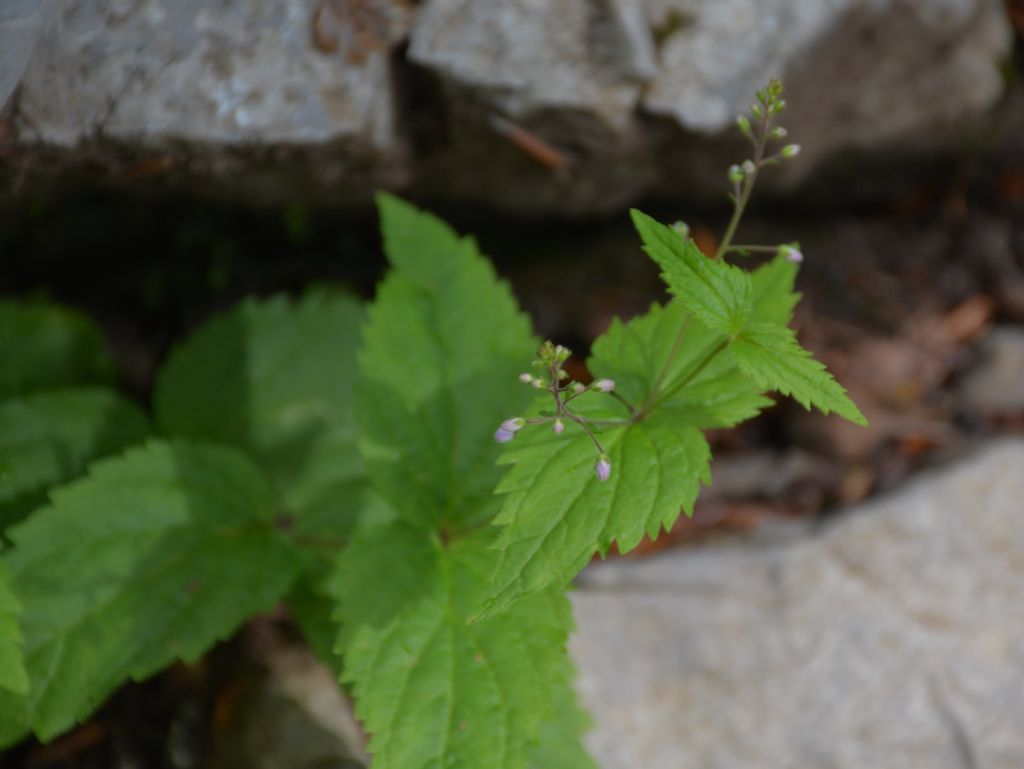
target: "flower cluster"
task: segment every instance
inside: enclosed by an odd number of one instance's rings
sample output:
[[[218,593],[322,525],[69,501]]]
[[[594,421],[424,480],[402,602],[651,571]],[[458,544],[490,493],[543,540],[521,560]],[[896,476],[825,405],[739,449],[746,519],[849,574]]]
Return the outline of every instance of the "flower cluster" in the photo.
[[[548,341],[540,348],[538,359],[532,363],[538,374],[524,373],[518,376],[519,381],[539,390],[547,390],[553,397],[555,409],[551,414],[533,418],[513,417],[503,421],[494,434],[495,442],[506,443],[513,440],[517,432],[527,425],[550,424],[553,432],[561,436],[568,422],[576,424],[588,435],[599,455],[593,469],[599,481],[606,481],[611,475],[611,461],[591,428],[595,422],[573,411],[570,405],[574,400],[590,392],[609,394],[623,400],[615,391],[615,382],[607,378],[598,379],[589,385],[573,381],[563,366],[572,353],[568,348]]]

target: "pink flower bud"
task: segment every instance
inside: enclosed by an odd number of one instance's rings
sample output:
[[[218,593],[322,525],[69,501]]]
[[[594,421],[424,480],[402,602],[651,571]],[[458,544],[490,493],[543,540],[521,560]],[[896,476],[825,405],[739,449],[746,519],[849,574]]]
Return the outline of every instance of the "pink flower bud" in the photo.
[[[506,443],[512,440],[515,436],[515,434],[500,428],[495,432],[494,437],[495,441],[499,443]]]
[[[564,430],[564,424],[561,419],[556,419],[553,424],[553,432],[557,434],[561,434]]]
[[[505,432],[514,433],[521,429],[525,424],[525,420],[521,418],[511,418],[504,421],[499,428]]]
[[[578,382],[573,384],[573,389],[574,393],[579,394],[583,393],[587,389],[584,385]]]
[[[601,455],[595,464],[595,474],[599,481],[605,481],[610,477],[611,469],[611,464],[609,459],[605,455]]]
[[[803,261],[803,255],[799,250],[791,246],[784,246],[780,248],[780,253],[788,260],[795,263],[799,263]]]
[[[591,386],[594,390],[602,392],[610,392],[614,389],[615,385],[614,381],[610,379],[605,378],[593,382]]]

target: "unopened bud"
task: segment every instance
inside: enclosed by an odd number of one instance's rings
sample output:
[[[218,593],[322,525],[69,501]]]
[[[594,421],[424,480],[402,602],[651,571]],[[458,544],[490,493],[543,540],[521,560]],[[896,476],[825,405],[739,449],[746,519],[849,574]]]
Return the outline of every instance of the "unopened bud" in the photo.
[[[580,394],[584,392],[586,388],[582,383],[576,382],[573,386],[573,390],[576,394]]]
[[[515,436],[515,434],[500,428],[494,433],[494,440],[499,443],[505,443],[511,441]]]
[[[611,463],[607,456],[602,454],[597,461],[594,468],[595,474],[599,481],[605,481],[610,477],[611,469]]]
[[[779,252],[780,254],[790,261],[795,263],[799,263],[803,261],[803,255],[798,249],[792,246],[787,245],[780,247]]]
[[[786,101],[783,99],[776,99],[771,105],[769,110],[773,113],[781,113],[786,107]]]
[[[528,384],[532,384],[534,378],[531,374],[527,373],[523,373],[519,375],[518,379],[521,383]]]
[[[593,382],[591,386],[594,390],[601,392],[611,392],[615,386],[614,380],[605,378]]]
[[[783,139],[788,135],[788,131],[782,126],[778,126],[773,128],[770,134],[772,139]]]
[[[558,373],[558,377],[560,381],[565,380],[569,378],[568,372],[563,369],[559,369],[557,373]]]
[[[688,238],[690,233],[690,229],[686,223],[682,221],[677,221],[672,224],[672,229],[684,239]]]
[[[728,177],[730,181],[737,184],[741,183],[745,176],[744,171],[737,165],[730,165],[728,172]]]
[[[752,135],[751,125],[749,119],[745,115],[741,115],[736,118],[736,125],[742,133],[748,137]]]
[[[760,104],[753,104],[751,107],[752,114],[758,118],[761,118],[763,113]]]
[[[544,381],[539,378],[534,378],[531,384],[535,389],[542,389],[544,386]]]
[[[552,428],[553,432],[557,434],[561,434],[564,430],[564,424],[561,419],[556,419],[553,424]]]
[[[522,418],[512,418],[506,420],[501,424],[500,429],[510,433],[514,433],[521,429],[525,424],[525,420]]]
[[[780,153],[782,157],[786,158],[790,158],[794,157],[798,155],[801,149],[800,144],[789,144],[782,148]]]

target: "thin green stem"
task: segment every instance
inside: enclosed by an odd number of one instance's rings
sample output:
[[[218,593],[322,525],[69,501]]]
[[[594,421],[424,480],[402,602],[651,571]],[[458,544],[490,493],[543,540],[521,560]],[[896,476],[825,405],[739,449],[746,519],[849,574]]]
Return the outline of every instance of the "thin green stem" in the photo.
[[[740,252],[763,253],[769,253],[774,254],[779,250],[779,246],[757,245],[730,245],[726,250],[726,252]]]
[[[764,161],[764,155],[771,118],[769,110],[765,109],[759,128],[753,161],[753,169],[744,179],[739,195],[735,200],[733,213],[718,249],[712,259],[719,259],[728,251],[754,187],[758,173]]]
[[[600,443],[589,428],[584,419],[576,415],[569,413],[567,416],[581,426],[592,442],[600,454],[604,455],[604,450]]]

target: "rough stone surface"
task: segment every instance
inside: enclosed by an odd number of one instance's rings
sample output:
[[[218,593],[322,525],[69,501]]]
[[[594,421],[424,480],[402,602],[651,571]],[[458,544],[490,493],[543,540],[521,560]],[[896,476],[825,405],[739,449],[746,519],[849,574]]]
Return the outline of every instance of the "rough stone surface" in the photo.
[[[14,170],[29,183],[69,168],[106,171],[113,180],[133,184],[140,179],[214,181],[213,187],[253,201],[303,199],[318,203],[366,199],[377,185],[411,189],[423,196],[471,199],[509,208],[585,212],[617,208],[643,195],[721,195],[722,169],[742,151],[732,133],[733,119],[772,74],[786,78],[791,96],[786,125],[804,148],[781,183],[796,183],[844,147],[888,151],[956,149],[957,126],[991,106],[1001,93],[1000,67],[1013,39],[1002,0],[503,0],[251,0],[7,0],[0,16],[0,146],[17,133],[16,157],[34,156]]]
[[[1001,443],[949,469],[926,476],[896,494],[854,510],[821,532],[789,528],[745,543],[702,548],[639,561],[620,560],[590,569],[574,599],[579,631],[571,644],[581,672],[581,691],[597,722],[589,744],[605,767],[733,769],[857,769],[880,767],[1019,769],[1024,763],[1024,550],[1021,516],[1024,490],[1024,441]]]
[[[964,381],[963,394],[967,406],[982,413],[992,415],[1005,415],[1024,414],[1024,326],[996,327],[981,345],[981,359],[978,366]]]

